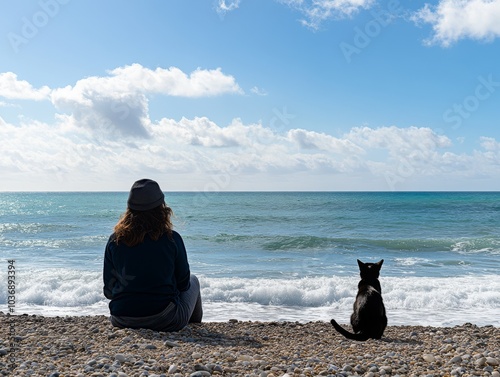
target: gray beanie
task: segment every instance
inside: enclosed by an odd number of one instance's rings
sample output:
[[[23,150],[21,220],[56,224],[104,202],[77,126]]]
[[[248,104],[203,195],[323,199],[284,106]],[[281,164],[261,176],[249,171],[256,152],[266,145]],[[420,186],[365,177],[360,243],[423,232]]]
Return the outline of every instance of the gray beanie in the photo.
[[[154,208],[160,205],[164,202],[164,195],[159,186],[157,182],[149,179],[142,179],[135,182],[132,187],[130,191],[127,203],[129,209],[140,211],[146,211]]]

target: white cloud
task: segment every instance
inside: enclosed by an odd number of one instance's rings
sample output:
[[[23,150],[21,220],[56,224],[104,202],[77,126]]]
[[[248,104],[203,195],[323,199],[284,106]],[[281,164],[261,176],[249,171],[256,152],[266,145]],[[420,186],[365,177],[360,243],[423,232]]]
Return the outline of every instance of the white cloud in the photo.
[[[278,2],[300,12],[304,18],[300,20],[302,24],[313,29],[318,29],[322,22],[331,19],[341,19],[346,17],[350,17],[356,13],[361,9],[369,9],[375,2],[375,0],[275,0]],[[233,11],[239,7],[241,0],[234,0],[230,1],[222,0],[218,0],[216,8],[217,13],[222,17],[228,12]]]
[[[361,9],[369,9],[375,2],[375,0],[295,0],[278,0],[279,2],[299,11],[306,17],[301,22],[305,25],[314,29],[317,29],[324,20],[349,17],[355,14]]]
[[[6,72],[4,73],[0,73],[0,97],[8,99],[35,100],[37,101],[49,99],[49,96],[51,91],[49,87],[45,86],[38,89],[33,88],[29,82],[22,80],[18,80],[17,74],[10,72]]]
[[[189,75],[174,67],[166,69],[160,68],[153,70],[144,67],[138,64],[111,69],[108,76],[102,77],[94,76],[79,80],[75,85],[52,90],[51,100],[57,109],[70,112],[74,118],[76,123],[91,128],[96,128],[102,131],[111,133],[118,132],[125,135],[148,137],[148,133],[144,126],[149,122],[147,95],[156,94],[185,97],[200,97],[215,96],[225,94],[243,94],[242,90],[235,81],[234,77],[223,73],[220,68],[213,70],[207,70],[197,69]]]
[[[227,0],[229,1],[223,0],[218,0],[216,6],[216,10],[219,15],[223,16],[228,12],[232,11],[238,8],[240,3],[240,0]]]
[[[432,129],[423,127],[419,128],[418,127],[400,128],[394,126],[390,127],[385,127],[374,129],[367,127],[359,127],[353,128],[347,136],[349,140],[358,145],[374,149],[379,148],[387,150],[390,155],[396,157],[405,156],[416,152],[421,153],[427,153],[438,149],[451,147],[451,142],[446,136],[437,134]]]
[[[292,142],[297,144],[300,149],[311,150],[319,150],[326,151],[333,154],[354,155],[359,155],[364,154],[364,149],[350,141],[352,140],[338,138],[322,133],[300,129],[292,129],[287,134],[288,139]]]
[[[75,124],[92,129],[97,129],[105,133],[145,137],[149,136],[144,126],[149,122],[148,105],[148,95],[155,94],[192,98],[216,96],[226,94],[244,94],[243,90],[239,86],[233,76],[224,74],[220,68],[209,70],[199,68],[188,75],[177,67],[149,69],[139,64],[128,65],[111,70],[105,77],[94,76],[79,80],[74,86],[69,85],[65,87],[52,89],[46,86],[36,89],[29,82],[18,79],[16,74],[10,72],[0,73],[0,97],[8,99],[41,100],[50,99],[57,110],[69,113]],[[0,107],[14,106],[0,100]]]
[[[19,108],[21,107],[17,104],[9,103],[2,101],[0,101],[0,107],[10,107],[12,108],[17,107],[15,108]]]
[[[470,38],[469,39],[489,41],[500,36],[500,0],[440,0],[438,4],[434,6],[427,4],[416,13],[413,17],[414,22],[432,24],[434,35],[425,42],[429,44],[439,44],[446,47],[462,39]]]
[[[0,120],[0,139],[10,141],[1,145],[0,166],[3,176],[0,190],[17,189],[6,185],[23,180],[34,182],[32,186],[17,186],[29,189],[96,189],[105,190],[127,187],[139,176],[163,177],[170,182],[169,189],[188,190],[202,190],[209,185],[214,189],[319,189],[315,182],[342,182],[344,189],[399,189],[407,183],[427,179],[442,180],[444,176],[468,179],[477,175],[500,177],[500,143],[492,138],[481,138],[481,148],[471,154],[455,154],[450,150],[453,146],[448,138],[427,128],[369,127],[354,128],[344,135],[336,137],[328,134],[294,128],[283,134],[261,124],[245,124],[237,118],[227,126],[220,126],[206,117],[176,120],[165,118],[157,122],[146,122],[142,126],[149,138],[128,138],[90,128],[81,127],[79,119],[72,115],[59,115],[56,124],[27,121],[15,126]],[[350,178],[359,180],[363,186],[349,186]]]
[[[192,72],[189,76],[178,68],[172,67],[167,69],[159,68],[152,70],[144,67],[139,64],[133,64],[133,65],[117,68],[109,72],[111,76],[106,80],[102,80],[103,85],[110,85],[114,90],[118,90],[126,92],[137,91],[147,93],[157,93],[171,96],[190,97],[201,97],[214,96],[231,93],[243,94],[243,90],[239,86],[233,76],[222,73],[221,68],[211,70],[199,69]]]
[[[266,90],[259,88],[256,86],[255,86],[251,88],[251,92],[259,96],[267,96],[268,94]]]
[[[494,139],[490,137],[483,137],[480,139],[481,147],[484,148],[486,151],[491,152],[495,152],[500,153],[500,142],[499,142]]]
[[[57,104],[66,99],[72,102],[77,102],[81,104],[89,104],[89,98],[98,93],[109,93],[116,97],[132,93],[149,94],[161,94],[170,96],[191,97],[203,97],[234,93],[242,95],[243,91],[236,82],[233,76],[225,75],[220,68],[213,70],[206,70],[198,69],[192,72],[189,76],[176,67],[151,69],[146,68],[139,64],[133,64],[128,66],[120,67],[109,71],[109,76],[103,77],[89,77],[78,81],[74,87],[69,86],[54,90],[52,94],[52,101]]]
[[[450,138],[423,127],[355,127],[345,134],[337,136],[305,129],[280,130],[258,123],[245,125],[239,118],[226,125],[220,125],[206,117],[176,120],[167,118],[152,122],[149,117],[148,96],[153,93],[190,96],[241,92],[233,78],[219,71],[198,70],[187,76],[176,68],[150,70],[138,65],[116,68],[107,77],[91,77],[80,80],[73,86],[49,90],[53,104],[61,111],[53,125],[22,117],[19,124],[14,125],[0,118],[0,140],[9,142],[0,143],[0,191],[25,189],[38,190],[92,189],[109,190],[127,187],[139,176],[173,176],[171,190],[202,189],[219,177],[216,189],[332,189],[331,182],[342,182],[342,189],[397,189],[411,182],[425,180],[447,182],[455,178],[466,179],[477,176],[500,180],[500,143],[492,138],[480,138],[480,149],[468,154],[455,154]],[[39,99],[34,93],[49,93],[35,89],[27,82],[21,82],[24,98]],[[7,82],[21,83],[14,75]],[[318,182],[323,182],[324,186],[314,186]]]
[[[179,122],[169,119],[162,119],[159,124],[151,127],[151,134],[156,138],[165,139],[170,138],[174,139],[178,143],[188,146],[198,146],[210,148],[222,148],[237,147],[241,145],[244,134],[240,132],[242,127],[236,122],[223,129],[205,117],[197,118],[190,120],[183,117]]]

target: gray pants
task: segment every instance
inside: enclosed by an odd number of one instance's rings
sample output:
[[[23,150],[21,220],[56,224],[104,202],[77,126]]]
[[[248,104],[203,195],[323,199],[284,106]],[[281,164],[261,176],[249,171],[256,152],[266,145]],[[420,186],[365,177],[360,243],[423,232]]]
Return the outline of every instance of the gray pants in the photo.
[[[113,326],[123,328],[146,328],[154,330],[167,332],[178,331],[182,329],[189,323],[200,323],[203,315],[200,290],[200,285],[197,277],[191,274],[190,281],[190,288],[186,291],[180,293],[178,305],[171,303],[161,312],[152,316],[140,317],[115,316],[111,315],[110,320]]]

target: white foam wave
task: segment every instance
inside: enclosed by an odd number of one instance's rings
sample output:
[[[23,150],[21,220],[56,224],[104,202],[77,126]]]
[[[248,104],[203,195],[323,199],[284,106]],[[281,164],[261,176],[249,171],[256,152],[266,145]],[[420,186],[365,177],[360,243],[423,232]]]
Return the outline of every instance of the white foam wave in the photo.
[[[451,247],[451,250],[460,254],[485,254],[500,255],[500,241],[497,239],[475,239],[477,240],[471,239],[473,240],[467,240],[455,242]]]
[[[102,276],[99,272],[62,269],[32,270],[26,270],[18,269],[16,272],[16,301],[29,305],[36,305],[58,307],[84,306],[91,305],[103,300],[102,289],[103,285],[102,280]],[[0,290],[0,302],[6,303],[6,290]]]
[[[341,322],[348,322],[357,289],[357,279],[341,277],[323,277],[292,279],[269,279],[211,278],[200,276],[206,320],[225,320],[232,318],[255,320],[327,320],[334,315]],[[381,278],[384,301],[392,324],[448,325],[469,322],[481,325],[500,325],[500,275],[437,278],[419,277],[391,277]],[[107,314],[107,301],[102,294],[102,277],[100,272],[59,269],[18,271],[16,277],[16,311],[33,314],[60,315]],[[0,305],[6,306],[6,287],[0,290]]]
[[[431,260],[426,258],[413,257],[409,257],[407,258],[394,258],[394,263],[395,261],[396,265],[408,267],[406,266],[414,266],[420,264],[427,263],[431,262]]]
[[[352,305],[357,288],[357,280],[335,277],[305,278],[293,280],[277,279],[208,279],[204,286],[204,295],[212,301],[239,302],[253,302],[266,305],[277,305],[311,307],[328,306],[342,308],[346,305]],[[500,276],[472,276],[449,278],[395,277],[381,278],[385,304],[388,308],[423,309],[431,309],[500,308]]]

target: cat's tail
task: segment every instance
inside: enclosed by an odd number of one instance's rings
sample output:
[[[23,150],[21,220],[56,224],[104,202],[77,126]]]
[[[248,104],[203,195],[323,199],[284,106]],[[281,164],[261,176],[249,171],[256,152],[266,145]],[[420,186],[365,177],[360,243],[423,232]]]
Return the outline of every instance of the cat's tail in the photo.
[[[345,337],[349,339],[360,341],[365,341],[369,339],[369,336],[363,333],[352,333],[348,331],[341,326],[333,319],[331,319],[331,323],[334,328],[341,334]]]

